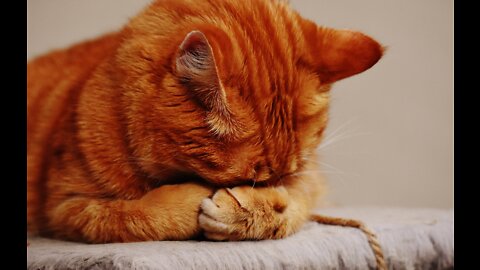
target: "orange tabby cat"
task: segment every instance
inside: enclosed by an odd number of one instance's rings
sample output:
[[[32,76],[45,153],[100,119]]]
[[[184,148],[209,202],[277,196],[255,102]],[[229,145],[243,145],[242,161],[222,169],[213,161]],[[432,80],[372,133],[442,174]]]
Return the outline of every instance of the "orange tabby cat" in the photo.
[[[287,236],[297,231],[306,220],[325,189],[320,175],[315,174],[315,152],[326,126],[331,83],[364,71],[376,63],[382,55],[382,47],[371,38],[358,32],[320,27],[301,17],[284,3],[270,0],[159,0],[154,2],[120,31],[39,57],[28,64],[28,230],[46,236],[93,243],[190,239],[202,233],[208,238],[216,240],[273,239]]]

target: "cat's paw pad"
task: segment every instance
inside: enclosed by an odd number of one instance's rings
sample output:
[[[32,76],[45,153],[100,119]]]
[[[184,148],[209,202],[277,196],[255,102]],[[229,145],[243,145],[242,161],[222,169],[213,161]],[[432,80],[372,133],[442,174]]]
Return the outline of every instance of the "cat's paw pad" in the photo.
[[[213,240],[230,240],[261,239],[278,238],[282,236],[283,227],[282,220],[282,214],[287,206],[286,192],[283,188],[275,189],[255,189],[246,186],[242,186],[231,189],[222,189],[217,191],[211,199],[207,198],[202,201],[201,208],[202,212],[199,216],[199,223],[206,237]]]

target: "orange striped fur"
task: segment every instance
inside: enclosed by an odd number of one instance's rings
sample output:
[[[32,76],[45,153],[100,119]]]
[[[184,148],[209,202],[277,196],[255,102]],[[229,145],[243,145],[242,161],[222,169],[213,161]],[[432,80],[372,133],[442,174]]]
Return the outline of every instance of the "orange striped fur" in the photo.
[[[211,240],[271,239],[284,237],[298,231],[325,190],[321,176],[316,174],[315,152],[327,124],[330,86],[335,81],[360,73],[375,64],[382,55],[382,47],[368,36],[357,32],[320,27],[301,17],[285,3],[269,0],[159,0],[154,2],[119,31],[39,57],[28,64],[28,109],[27,162],[28,228],[30,232],[52,237],[92,243],[191,239],[202,233]]]

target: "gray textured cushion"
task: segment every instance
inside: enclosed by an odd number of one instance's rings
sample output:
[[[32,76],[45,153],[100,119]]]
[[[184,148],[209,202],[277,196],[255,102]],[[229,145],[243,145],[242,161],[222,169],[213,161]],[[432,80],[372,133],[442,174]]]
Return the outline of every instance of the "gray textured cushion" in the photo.
[[[255,241],[240,242],[170,241],[91,245],[30,237],[27,258],[28,269],[200,269],[375,269],[375,260],[365,235],[358,229],[324,225],[308,222],[298,234],[281,240]],[[360,219],[376,233],[382,246],[390,269],[453,269],[453,210],[422,209],[363,207],[317,209],[319,214]]]

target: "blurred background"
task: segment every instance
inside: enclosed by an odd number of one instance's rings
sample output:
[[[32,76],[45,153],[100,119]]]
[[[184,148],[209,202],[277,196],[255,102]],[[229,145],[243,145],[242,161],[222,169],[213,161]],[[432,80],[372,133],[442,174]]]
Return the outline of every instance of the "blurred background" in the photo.
[[[326,173],[330,189],[329,199],[335,205],[382,205],[391,206],[453,208],[453,0],[401,0],[396,1],[374,0],[290,0],[291,6],[305,17],[326,26],[359,30],[373,37],[389,49],[377,65],[364,73],[336,83],[332,91],[331,118],[325,140],[320,149],[322,169]],[[52,49],[59,48],[118,29],[151,1],[145,0],[27,0],[27,58],[31,59]]]

